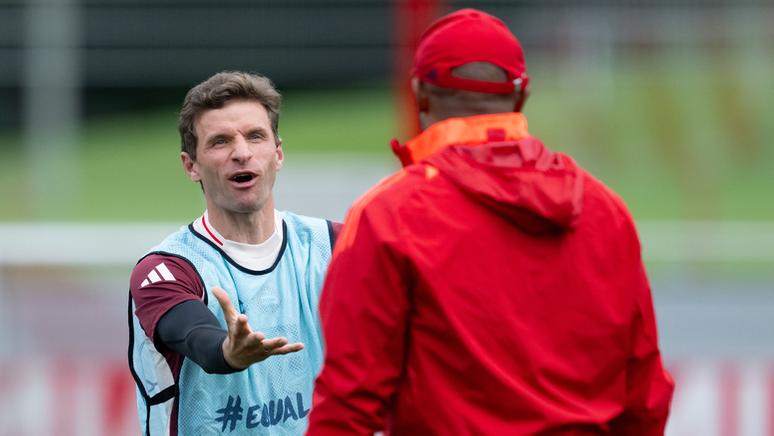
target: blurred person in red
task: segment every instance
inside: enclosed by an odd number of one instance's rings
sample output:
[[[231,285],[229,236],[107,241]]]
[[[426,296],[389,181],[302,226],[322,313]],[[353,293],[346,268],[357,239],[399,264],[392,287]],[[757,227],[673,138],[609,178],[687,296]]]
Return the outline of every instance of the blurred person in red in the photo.
[[[324,367],[316,383],[308,435],[372,434],[381,430],[398,435],[535,435],[584,434],[663,435],[674,385],[663,366],[658,345],[652,298],[634,222],[622,199],[564,154],[551,151],[528,133],[526,119],[520,112],[529,90],[522,46],[499,18],[467,8],[438,19],[423,35],[415,57],[412,84],[417,100],[422,133],[404,145],[392,144],[404,168],[365,194],[350,210],[325,281],[320,307],[326,350]]]

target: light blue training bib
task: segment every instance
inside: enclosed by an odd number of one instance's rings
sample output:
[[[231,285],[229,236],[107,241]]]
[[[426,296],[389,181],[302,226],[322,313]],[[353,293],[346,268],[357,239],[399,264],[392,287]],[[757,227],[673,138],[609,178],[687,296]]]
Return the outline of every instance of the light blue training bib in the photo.
[[[226,325],[220,305],[211,293],[211,288],[220,287],[226,291],[235,307],[247,316],[252,329],[260,331],[268,338],[283,336],[291,342],[303,342],[305,347],[302,351],[283,356],[273,356],[240,372],[226,375],[205,373],[196,363],[185,358],[176,384],[168,364],[141,328],[130,295],[130,315],[133,328],[130,337],[130,362],[137,385],[137,397],[141,429],[144,435],[168,435],[175,416],[179,435],[251,434],[272,435],[302,435],[306,429],[314,382],[323,362],[323,343],[318,314],[318,303],[326,269],[330,260],[333,240],[330,223],[325,220],[281,212],[285,237],[277,262],[266,271],[252,271],[238,265],[217,246],[188,226],[169,236],[149,253],[174,255],[188,260],[200,275],[206,291],[203,300],[226,329]]]

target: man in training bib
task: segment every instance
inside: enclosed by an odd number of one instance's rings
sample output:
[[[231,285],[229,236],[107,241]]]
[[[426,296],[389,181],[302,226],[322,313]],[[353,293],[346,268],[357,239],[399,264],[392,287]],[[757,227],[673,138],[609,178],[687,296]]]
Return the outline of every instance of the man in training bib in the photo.
[[[181,159],[187,176],[201,185],[207,206],[203,214],[150,250],[136,265],[130,279],[129,319],[130,323],[129,365],[137,386],[138,409],[142,435],[267,434],[303,434],[311,404],[313,382],[322,362],[322,342],[317,309],[320,290],[334,241],[334,225],[328,221],[275,210],[272,188],[283,161],[283,149],[278,133],[280,95],[266,77],[239,72],[220,72],[191,89],[186,96],[180,113]]]

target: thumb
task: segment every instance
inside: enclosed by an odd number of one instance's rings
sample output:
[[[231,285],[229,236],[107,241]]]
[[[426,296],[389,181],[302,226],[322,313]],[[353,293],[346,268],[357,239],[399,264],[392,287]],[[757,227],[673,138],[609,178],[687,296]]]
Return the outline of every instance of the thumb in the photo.
[[[227,293],[221,288],[216,287],[212,289],[212,293],[218,301],[223,311],[226,322],[229,326],[236,322],[237,318],[239,314],[233,305]]]

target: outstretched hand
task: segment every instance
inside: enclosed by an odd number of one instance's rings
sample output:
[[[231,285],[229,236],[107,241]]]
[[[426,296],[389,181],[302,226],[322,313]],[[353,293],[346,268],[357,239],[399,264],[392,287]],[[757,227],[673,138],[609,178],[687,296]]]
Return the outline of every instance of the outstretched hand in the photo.
[[[273,355],[281,355],[299,351],[303,349],[303,343],[288,343],[288,339],[281,337],[267,339],[264,334],[258,331],[253,331],[249,325],[247,316],[238,312],[234,307],[225,291],[219,288],[213,288],[212,292],[218,301],[223,311],[227,325],[228,335],[224,341],[222,347],[225,360],[232,368],[240,370],[245,368],[254,363],[262,361]]]

